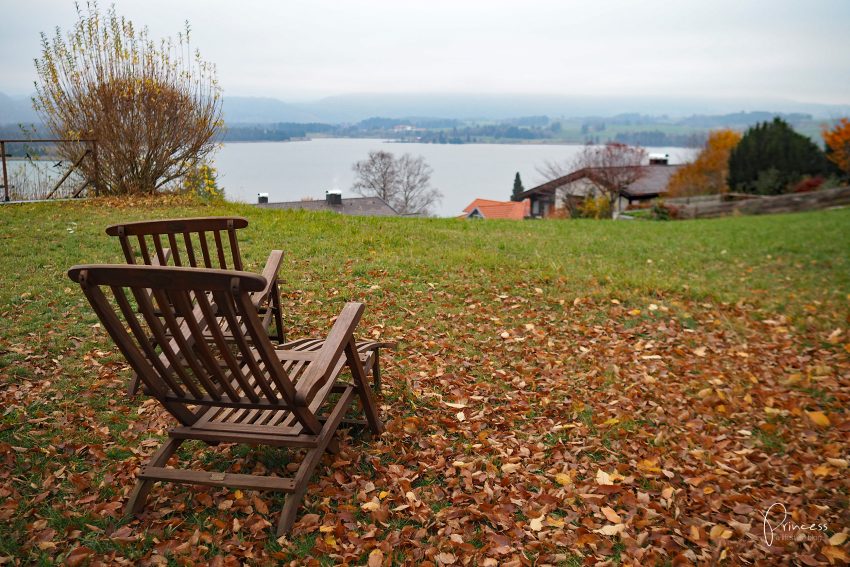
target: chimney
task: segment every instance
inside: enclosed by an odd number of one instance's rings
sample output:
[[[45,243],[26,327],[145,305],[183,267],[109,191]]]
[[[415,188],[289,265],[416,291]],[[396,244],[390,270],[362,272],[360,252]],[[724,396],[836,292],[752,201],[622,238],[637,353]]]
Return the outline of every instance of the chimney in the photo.
[[[269,201],[269,194],[267,193],[258,193],[258,204],[267,204]]]
[[[337,206],[342,206],[342,192],[338,189],[326,190],[326,201],[328,205]]]

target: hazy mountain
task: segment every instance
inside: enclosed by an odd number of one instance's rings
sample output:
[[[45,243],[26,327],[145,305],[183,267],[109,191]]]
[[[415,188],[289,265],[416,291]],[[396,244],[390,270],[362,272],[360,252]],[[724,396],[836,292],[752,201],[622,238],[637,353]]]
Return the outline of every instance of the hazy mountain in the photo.
[[[329,97],[307,103],[289,103],[270,97],[226,96],[223,102],[223,115],[228,124],[251,123],[255,124],[274,123],[355,123],[377,115],[391,120],[414,116],[467,120],[505,120],[523,116],[576,117],[607,117],[627,113],[684,118],[693,115],[716,115],[758,111],[811,114],[815,119],[830,118],[850,115],[850,105],[830,105],[777,99],[769,100],[651,97],[604,97],[541,95],[468,94],[353,94]],[[12,97],[0,93],[0,124],[32,123],[38,120],[28,96]]]
[[[301,108],[297,105],[289,104],[274,98],[246,97],[231,96],[223,98],[223,115],[226,123],[276,123],[280,122],[299,123],[320,122],[321,120],[309,110]]]
[[[358,94],[329,97],[315,102],[289,105],[310,113],[317,121],[334,123],[359,121],[374,116],[397,118],[412,116],[431,116],[452,119],[500,120],[522,116],[543,115],[569,117],[592,116],[611,116],[625,112],[680,117],[696,114],[726,114],[744,111],[794,112],[811,114],[816,118],[830,118],[850,113],[850,105],[829,105],[782,100],[705,99],[687,99],[663,97],[598,97],[488,94],[481,95],[415,94]]]
[[[0,124],[24,124],[28,125],[34,123],[39,122],[39,118],[33,109],[30,97],[26,96],[11,96],[0,93]]]

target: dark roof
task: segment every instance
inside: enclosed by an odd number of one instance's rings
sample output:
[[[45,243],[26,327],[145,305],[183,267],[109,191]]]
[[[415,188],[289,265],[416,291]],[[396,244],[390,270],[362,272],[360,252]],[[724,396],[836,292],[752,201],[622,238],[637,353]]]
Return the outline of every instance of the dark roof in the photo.
[[[670,178],[674,173],[680,169],[681,165],[650,165],[644,167],[644,173],[635,181],[624,188],[621,193],[628,197],[643,197],[654,196],[665,192]]]
[[[329,204],[325,199],[317,200],[309,200],[258,204],[257,206],[264,208],[283,209],[300,209],[314,211],[331,211],[343,214],[358,216],[399,216],[399,213],[379,197],[355,197],[355,198],[343,198],[341,204],[335,205]]]
[[[621,190],[622,194],[628,197],[643,197],[654,196],[665,192],[669,178],[682,166],[678,165],[647,165],[641,166],[642,174],[638,179]],[[542,184],[523,192],[521,197],[526,198],[536,195],[553,193],[559,187],[583,178],[588,178],[601,185],[605,184],[603,179],[594,173],[600,168],[583,168]]]

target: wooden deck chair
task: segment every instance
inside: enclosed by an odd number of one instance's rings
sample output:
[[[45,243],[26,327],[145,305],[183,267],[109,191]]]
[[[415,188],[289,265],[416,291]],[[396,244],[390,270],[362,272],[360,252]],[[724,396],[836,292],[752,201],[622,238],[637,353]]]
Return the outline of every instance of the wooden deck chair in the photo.
[[[325,450],[339,451],[334,435],[355,398],[359,400],[367,424],[376,435],[384,430],[353,333],[365,308],[361,303],[347,303],[318,350],[293,350],[275,346],[267,336],[252,296],[266,288],[268,282],[261,276],[238,271],[151,266],[84,265],[72,267],[67,274],[80,286],[103,325],[150,393],[172,414],[179,424],[168,431],[169,438],[142,468],[125,508],[128,513],[140,513],[156,480],[244,489],[275,490],[287,493],[277,530],[278,536],[289,532],[311,477]],[[177,469],[165,466],[182,442],[190,438],[213,444],[221,442],[307,449],[306,454],[293,478]],[[233,333],[232,340],[227,340],[217,319],[224,317]],[[347,367],[351,372],[351,381],[340,381],[340,374]]]
[[[106,234],[118,237],[127,263],[136,265],[139,260],[146,265],[169,265],[191,267],[244,270],[236,231],[248,227],[248,220],[241,217],[198,217],[134,222],[118,224],[107,227]],[[285,339],[281,308],[278,274],[284,253],[279,250],[272,250],[262,273],[267,282],[267,287],[253,294],[252,300],[262,317],[263,325],[269,332],[270,337],[282,343]],[[275,325],[275,333],[270,331],[272,321]]]
[[[248,227],[248,220],[241,217],[198,217],[132,222],[107,226],[106,235],[118,236],[127,264],[165,265],[244,270],[236,231]],[[280,298],[279,272],[284,252],[275,249],[270,254],[262,273],[267,282],[266,287],[252,295],[252,301],[262,318],[264,328],[269,331],[273,320],[276,332],[268,335],[283,345],[285,338]],[[380,391],[381,370],[379,349],[383,347],[393,348],[393,343],[382,341],[360,341],[357,346],[364,364],[368,364],[367,372],[371,371],[376,392]],[[322,339],[300,339],[284,344],[285,349],[313,351],[322,348]],[[138,376],[133,376],[128,387],[129,395],[135,395],[140,384]],[[226,337],[231,337],[226,320],[219,318]],[[207,332],[207,339],[211,341],[211,336]]]

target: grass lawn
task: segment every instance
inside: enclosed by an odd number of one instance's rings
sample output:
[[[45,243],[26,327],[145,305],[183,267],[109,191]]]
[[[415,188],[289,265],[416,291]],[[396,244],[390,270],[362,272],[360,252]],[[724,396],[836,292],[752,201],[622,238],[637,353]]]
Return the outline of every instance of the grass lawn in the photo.
[[[843,531],[850,531],[848,460],[850,377],[850,209],[800,214],[674,222],[546,221],[460,221],[452,219],[377,219],[160,200],[127,207],[111,201],[0,206],[0,562],[189,564],[195,562],[410,564],[526,565],[742,563],[850,562]],[[272,529],[283,499],[273,494],[170,485],[154,488],[142,519],[122,519],[122,505],[133,485],[133,474],[159,443],[171,421],[152,401],[129,400],[123,392],[130,372],[65,270],[75,263],[121,262],[119,243],[103,233],[107,224],[135,219],[239,214],[250,219],[240,241],[249,269],[259,272],[270,249],[285,250],[283,301],[291,337],[323,334],[346,300],[366,302],[360,334],[398,341],[399,348],[385,357],[383,411],[389,432],[377,440],[347,437],[341,454],[322,461],[290,538],[275,540]],[[180,457],[201,467],[248,471],[275,470],[299,455],[234,446],[211,449],[189,444]],[[776,531],[772,546],[764,540],[764,511],[778,501],[797,524],[825,524],[826,531]],[[774,527],[783,519],[775,506],[769,519]],[[361,506],[377,497],[381,508]]]

